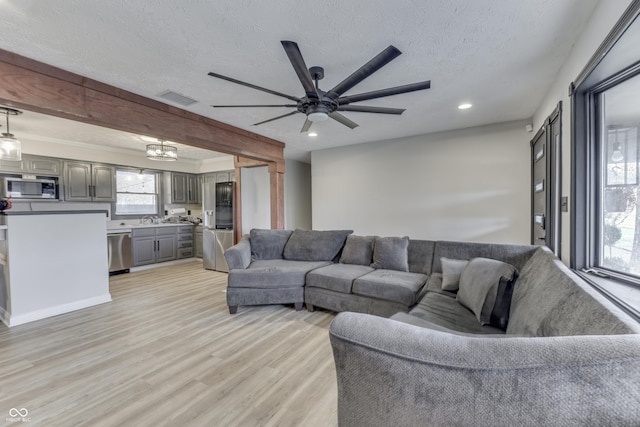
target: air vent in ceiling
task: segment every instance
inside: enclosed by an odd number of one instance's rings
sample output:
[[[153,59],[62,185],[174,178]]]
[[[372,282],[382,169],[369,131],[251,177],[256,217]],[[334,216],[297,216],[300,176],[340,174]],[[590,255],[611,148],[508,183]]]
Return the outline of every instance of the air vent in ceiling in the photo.
[[[188,106],[197,102],[198,101],[170,90],[165,90],[167,91],[162,92],[157,95],[161,98],[183,106]]]

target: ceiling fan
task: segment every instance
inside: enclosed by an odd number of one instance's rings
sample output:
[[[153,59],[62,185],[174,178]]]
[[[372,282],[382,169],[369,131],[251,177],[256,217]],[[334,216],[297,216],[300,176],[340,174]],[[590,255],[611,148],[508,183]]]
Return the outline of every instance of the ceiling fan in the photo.
[[[207,75],[285,98],[295,102],[295,104],[269,105],[211,105],[216,108],[251,107],[285,107],[296,108],[295,111],[253,124],[259,125],[300,113],[306,114],[306,119],[301,129],[301,133],[308,131],[313,122],[326,120],[330,118],[352,129],[359,125],[338,112],[342,111],[401,115],[406,109],[354,105],[350,104],[362,101],[422,90],[430,88],[430,81],[425,81],[373,91],[355,95],[344,96],[344,93],[352,88],[401,54],[400,50],[391,45],[377,55],[333,88],[325,92],[318,87],[318,81],[324,78],[324,68],[317,66],[307,68],[297,43],[290,41],[281,41],[287,55],[306,93],[303,97],[296,97],[232,78],[211,72]]]

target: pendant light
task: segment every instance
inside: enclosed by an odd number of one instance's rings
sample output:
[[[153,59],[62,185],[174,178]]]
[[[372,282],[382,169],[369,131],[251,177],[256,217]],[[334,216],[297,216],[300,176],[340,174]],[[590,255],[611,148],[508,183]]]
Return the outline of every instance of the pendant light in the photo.
[[[158,140],[160,144],[148,144],[146,147],[146,155],[148,159],[159,161],[173,161],[177,160],[177,147],[172,146],[164,144],[165,140]]]
[[[21,111],[5,107],[0,107],[0,113],[6,114],[6,131],[0,135],[0,160],[17,161],[21,161],[21,144],[19,140],[15,138],[13,134],[10,133],[9,124],[9,115],[18,115],[23,113]]]

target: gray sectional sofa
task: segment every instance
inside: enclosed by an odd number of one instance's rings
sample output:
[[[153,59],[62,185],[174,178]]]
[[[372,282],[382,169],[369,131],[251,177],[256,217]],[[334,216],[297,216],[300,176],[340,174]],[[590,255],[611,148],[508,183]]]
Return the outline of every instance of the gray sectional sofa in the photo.
[[[544,247],[364,237],[351,235],[348,231],[323,232],[281,231],[279,244],[272,240],[275,231],[255,231],[226,253],[230,269],[227,293],[230,312],[238,305],[273,303],[295,303],[300,310],[304,300],[311,311],[316,306],[340,312],[329,328],[338,381],[338,416],[340,426],[379,426],[450,425],[465,426],[640,425],[640,324],[587,284]],[[271,298],[270,289],[278,289],[279,298]],[[317,251],[323,254],[319,258],[309,255]]]

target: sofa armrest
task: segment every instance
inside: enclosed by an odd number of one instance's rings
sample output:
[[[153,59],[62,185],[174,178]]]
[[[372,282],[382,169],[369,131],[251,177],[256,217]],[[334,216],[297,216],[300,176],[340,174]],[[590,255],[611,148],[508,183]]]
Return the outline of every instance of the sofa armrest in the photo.
[[[530,426],[557,425],[632,425],[640,419],[640,394],[637,387],[640,374],[640,335],[577,336],[540,338],[520,337],[471,337],[433,330],[370,315],[344,312],[337,315],[329,328],[338,378],[338,417],[340,426],[404,426],[427,425],[487,426],[506,425]]]
[[[224,254],[229,270],[238,269],[246,269],[251,262],[251,249],[249,237],[245,235],[241,239],[237,244],[227,249]]]

